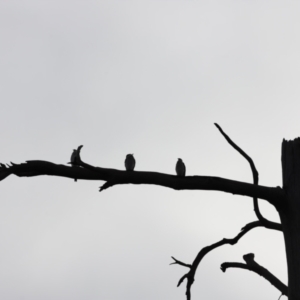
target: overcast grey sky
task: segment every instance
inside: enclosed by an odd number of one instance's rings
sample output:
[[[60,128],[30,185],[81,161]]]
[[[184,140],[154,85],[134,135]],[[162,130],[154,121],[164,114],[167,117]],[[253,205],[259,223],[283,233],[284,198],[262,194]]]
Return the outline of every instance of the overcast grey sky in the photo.
[[[217,122],[254,160],[260,174],[260,184],[270,186],[281,185],[280,151],[282,138],[292,139],[299,136],[300,61],[299,18],[300,3],[295,1],[74,1],[0,1],[0,98],[1,104],[0,135],[1,139],[0,162],[5,163],[39,159],[61,164],[68,163],[73,148],[83,144],[82,159],[97,166],[123,169],[126,153],[134,153],[137,162],[136,169],[174,174],[176,159],[181,156],[187,167],[187,175],[211,175],[251,182],[252,178],[249,166],[225,141],[212,123]],[[7,300],[95,300],[140,300],[185,299],[185,284],[176,289],[176,283],[187,270],[179,266],[169,266],[171,256],[190,264],[200,249],[225,237],[234,237],[245,224],[255,220],[251,199],[222,193],[199,191],[175,191],[155,186],[116,186],[99,194],[98,188],[103,182],[87,182],[55,177],[18,178],[12,176],[1,182],[0,221],[0,298]],[[266,281],[254,273],[235,269],[222,273],[219,265],[226,261],[241,261],[244,254],[254,252],[258,261],[286,283],[285,255],[282,234],[256,228],[235,246],[225,246],[209,254],[200,265],[192,291],[193,299],[278,299],[280,293]],[[265,203],[261,203],[263,214],[278,222],[276,211]]]

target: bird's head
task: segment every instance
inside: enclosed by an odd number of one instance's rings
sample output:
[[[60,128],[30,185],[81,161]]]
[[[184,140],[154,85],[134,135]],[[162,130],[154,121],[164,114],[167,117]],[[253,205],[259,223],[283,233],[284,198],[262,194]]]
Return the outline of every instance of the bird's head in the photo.
[[[178,161],[182,161],[182,159],[180,158],[178,158]]]
[[[126,157],[133,157],[134,154],[127,154]]]

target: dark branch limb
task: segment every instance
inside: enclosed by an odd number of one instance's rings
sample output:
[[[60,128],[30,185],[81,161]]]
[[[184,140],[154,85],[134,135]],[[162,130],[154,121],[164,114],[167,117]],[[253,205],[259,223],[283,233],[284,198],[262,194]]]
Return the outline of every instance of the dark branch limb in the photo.
[[[168,187],[178,190],[185,189],[200,189],[200,190],[204,189],[211,190],[210,188],[200,187],[201,188],[187,187],[180,187],[179,184],[183,182],[182,181],[178,181],[178,183],[177,187],[173,185],[172,186],[168,186],[163,184],[152,182],[140,182],[142,181],[130,182],[125,181],[121,178],[116,176],[111,176],[107,181],[101,188],[100,186],[100,191],[102,191],[108,188],[117,184],[127,184],[125,183],[142,184],[142,183],[151,184],[162,185]],[[86,163],[81,160],[80,153],[82,147],[81,145],[78,149],[79,165],[85,168],[98,173],[102,173],[107,169],[96,167],[93,166]],[[187,179],[185,178],[194,179],[207,179],[209,180],[215,178],[213,179],[222,180],[228,180],[226,179],[214,177],[194,176],[188,176],[190,177],[180,178],[181,179]],[[167,175],[167,174],[158,173],[150,172],[138,172],[134,171],[136,172],[125,172],[125,174],[132,175],[137,175],[135,174],[143,175],[150,174],[163,175]],[[276,204],[281,200],[274,201],[270,201],[264,198],[261,198],[268,201],[274,205],[278,205]],[[230,192],[223,189],[213,188],[213,190],[218,190],[228,192]],[[170,178],[174,178],[178,179],[178,177],[176,176],[168,175],[172,177]],[[239,192],[235,193],[234,191],[233,194],[240,194]],[[277,187],[276,189],[277,189],[281,190],[281,189]],[[282,190],[282,195],[283,195],[283,191]],[[107,170],[111,170],[113,169],[109,169]],[[191,184],[192,180],[190,180]],[[255,165],[254,168],[255,170]]]
[[[46,175],[51,176],[55,176],[71,178],[75,179],[76,178],[84,180],[102,180],[101,176],[95,172],[91,172],[90,170],[75,166],[76,167],[71,167],[63,165],[59,165],[49,162],[45,161],[41,161],[35,160],[37,161],[26,161],[26,163],[14,164],[5,168],[1,164],[0,171],[0,180],[6,179],[5,178],[10,175],[13,174],[19,177],[29,177]]]
[[[263,277],[279,290],[282,294],[287,296],[288,291],[288,287],[283,283],[276,277],[265,268],[258,264],[254,259],[254,255],[255,254],[251,253],[243,256],[244,261],[245,260],[246,264],[233,262],[226,262],[221,265],[221,269],[224,273],[228,268],[239,268],[249,270],[254,272]]]
[[[285,195],[282,189],[273,187],[257,186],[247,183],[217,177],[201,176],[194,176],[180,177],[173,175],[154,172],[149,172],[133,171],[133,172],[96,167],[91,166],[83,162],[79,163],[81,167],[70,167],[63,165],[59,165],[45,161],[27,161],[26,163],[18,164],[7,167],[0,166],[0,179],[2,180],[8,176],[14,174],[20,177],[26,177],[46,175],[81,179],[86,180],[101,180],[109,182],[106,187],[118,184],[149,184],[162,186],[178,190],[212,190],[253,197],[255,196],[266,200],[275,205],[281,201]]]
[[[264,227],[260,221],[257,221],[249,223],[242,228],[240,233],[235,237],[231,239],[227,239],[225,238],[218,242],[206,247],[202,248],[196,257],[191,265],[182,262],[172,257],[174,261],[172,264],[176,264],[184,266],[190,268],[190,271],[180,278],[180,279],[177,286],[178,286],[185,280],[183,279],[187,279],[186,293],[187,299],[188,300],[192,299],[191,298],[191,287],[194,281],[195,274],[198,267],[203,258],[211,251],[221,246],[228,244],[233,245],[237,243],[246,233],[255,228],[260,227]],[[277,224],[277,228],[273,229],[277,230],[281,231],[281,224]]]
[[[253,183],[258,186],[259,176],[259,175],[254,163],[251,157],[244,152],[240,147],[236,145],[217,123],[215,123],[215,125],[230,145],[245,158],[248,162],[250,166],[252,172],[253,178]],[[271,229],[275,229],[277,226],[278,228],[277,223],[270,221],[263,217],[259,209],[258,201],[258,197],[253,197],[254,209],[256,215],[259,220],[263,225],[265,227]]]
[[[261,212],[260,212],[258,204],[258,200],[257,197],[254,197],[253,200],[254,208],[254,212],[255,210],[256,215],[263,226],[268,229],[272,229],[279,230],[276,228],[281,228],[280,230],[282,231],[282,227],[280,223],[277,223],[269,220],[262,216]]]
[[[250,226],[250,230],[251,229],[255,227],[260,227],[258,226],[266,227],[259,221],[256,221],[249,223],[245,225],[242,229],[243,230],[247,230]],[[273,223],[273,227],[269,229],[277,230],[278,231],[282,231],[282,225],[279,223],[271,222]]]
[[[114,181],[108,181],[106,182],[101,186],[99,190],[100,192],[113,186],[116,184]]]
[[[1,163],[0,164],[0,181],[5,179],[5,178],[11,174],[8,170],[9,170],[10,166],[6,166],[5,164]]]
[[[186,264],[180,261],[173,257],[170,257],[174,260],[174,262],[169,264],[171,265],[176,264],[186,267],[190,268],[193,266],[189,264]]]
[[[230,244],[233,245],[237,243],[241,237],[245,235],[247,232],[256,227],[263,226],[267,228],[282,231],[282,227],[281,224],[269,221],[262,216],[259,210],[257,197],[253,197],[254,205],[254,209],[259,221],[254,222],[250,223],[243,227],[241,232],[233,239],[224,239],[216,243],[206,247],[201,250],[198,254],[190,268],[190,271],[181,278],[178,283],[178,287],[186,278],[187,280],[186,292],[187,300],[190,300],[191,296],[191,287],[194,281],[195,274],[198,267],[201,261],[207,253],[215,249],[226,244]],[[247,160],[250,165],[253,177],[254,185],[258,185],[258,181],[259,175],[254,163],[250,156],[249,156],[229,138],[219,125],[215,123],[215,125],[230,145],[235,149]],[[172,257],[176,261],[172,264],[177,264],[185,266],[190,266],[179,261]]]
[[[258,184],[258,179],[259,175],[257,171],[253,161],[241,148],[236,145],[222,129],[216,122],[215,125],[230,145],[242,155],[249,163],[252,171],[254,184]]]

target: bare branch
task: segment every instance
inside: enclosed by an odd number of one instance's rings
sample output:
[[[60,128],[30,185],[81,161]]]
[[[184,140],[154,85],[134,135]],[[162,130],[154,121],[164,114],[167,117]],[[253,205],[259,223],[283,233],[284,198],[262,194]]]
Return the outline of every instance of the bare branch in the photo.
[[[253,180],[256,185],[258,182],[258,178],[259,176],[253,161],[241,148],[236,145],[222,129],[216,122],[215,125],[218,129],[220,132],[231,146],[236,150],[249,162],[252,172],[253,176]]]
[[[268,201],[275,206],[283,200],[285,195],[284,191],[279,187],[275,187],[256,186],[252,184],[236,181],[218,177],[200,176],[194,176],[180,177],[173,175],[154,172],[147,172],[137,171],[131,172],[113,169],[102,168],[91,166],[83,162],[79,162],[81,167],[71,167],[60,165],[45,161],[28,161],[25,163],[13,165],[8,168],[0,167],[0,181],[8,176],[14,174],[20,177],[25,177],[45,175],[56,176],[81,179],[86,180],[102,180],[110,182],[106,187],[111,186],[112,181],[114,185],[121,184],[149,184],[162,186],[178,190],[212,190],[253,197],[255,196]]]
[[[6,164],[0,163],[0,181],[4,179],[11,174],[8,170],[9,168],[9,166],[4,165]]]
[[[195,274],[198,267],[203,258],[211,251],[221,246],[228,244],[233,245],[237,243],[244,235],[252,229],[259,227],[264,227],[260,221],[257,221],[249,223],[242,228],[240,233],[235,237],[231,239],[227,239],[225,238],[221,240],[218,242],[206,247],[202,248],[196,257],[191,265],[179,261],[173,257],[172,257],[175,262],[171,264],[176,264],[191,268],[190,269],[190,271],[180,278],[180,279],[177,285],[178,286],[185,280],[183,279],[187,279],[186,293],[187,299],[188,300],[190,300],[191,294],[191,287],[194,281]],[[280,225],[275,229],[281,231],[281,224],[277,224]]]
[[[251,157],[244,152],[240,147],[236,145],[217,123],[215,123],[215,125],[230,145],[236,150],[247,160],[250,165],[253,177],[253,181],[255,185],[258,185],[259,177],[259,175],[254,163]],[[260,222],[267,228],[271,229],[275,229],[276,228],[278,223],[277,223],[270,221],[263,217],[259,209],[258,201],[257,197],[253,197],[254,209],[256,215]]]
[[[175,261],[173,263],[169,263],[171,264],[169,265],[178,264],[185,267],[191,268],[193,266],[189,264],[186,264],[178,260],[172,256],[171,258]]]
[[[115,182],[113,181],[108,181],[106,182],[101,186],[99,190],[100,192],[104,190],[109,188],[110,187],[114,186],[115,184]]]
[[[229,268],[237,268],[246,269],[254,272],[263,277],[279,290],[282,294],[287,296],[288,292],[288,287],[283,283],[276,277],[266,269],[257,263],[254,259],[254,255],[255,254],[251,253],[243,256],[244,261],[245,260],[246,264],[233,262],[227,262],[222,264],[220,269],[224,272]]]
[[[258,226],[266,227],[259,221],[255,221],[250,223],[249,223],[244,226],[241,230],[245,230],[249,228],[249,227],[253,228],[252,226],[258,227],[255,225],[258,224]],[[279,231],[283,231],[282,226],[280,223],[271,222],[273,223],[273,227],[267,229],[271,229]]]
[[[76,178],[86,180],[100,180],[103,178],[99,174],[80,167],[71,167],[63,165],[58,165],[50,162],[44,161],[40,161],[36,160],[34,161],[28,161],[25,163],[19,164],[15,164],[6,168],[0,167],[0,180],[6,179],[5,178],[10,175],[13,174],[19,177],[29,177],[45,175],[71,178],[75,179]]]

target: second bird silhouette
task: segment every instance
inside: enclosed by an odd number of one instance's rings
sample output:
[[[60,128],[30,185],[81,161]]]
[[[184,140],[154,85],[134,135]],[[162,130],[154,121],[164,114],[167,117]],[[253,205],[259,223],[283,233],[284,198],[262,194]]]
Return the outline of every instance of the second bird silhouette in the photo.
[[[82,144],[81,146],[80,146],[76,149],[73,150],[70,160],[69,165],[70,163],[72,167],[78,166],[79,160],[80,160],[79,155],[80,151],[83,146]],[[77,180],[75,177],[74,181],[76,182]]]
[[[78,160],[78,153],[76,149],[74,149],[71,156],[70,162],[72,166],[72,167],[77,166]],[[77,180],[75,177],[74,181],[77,182]]]
[[[176,164],[176,169],[175,167],[177,175],[177,176],[181,177],[185,177],[186,172],[186,168],[184,163],[181,158],[178,158],[178,160]]]
[[[135,167],[136,162],[135,161],[135,157],[134,159],[133,154],[127,154],[125,161],[125,167],[127,171],[133,171]]]

